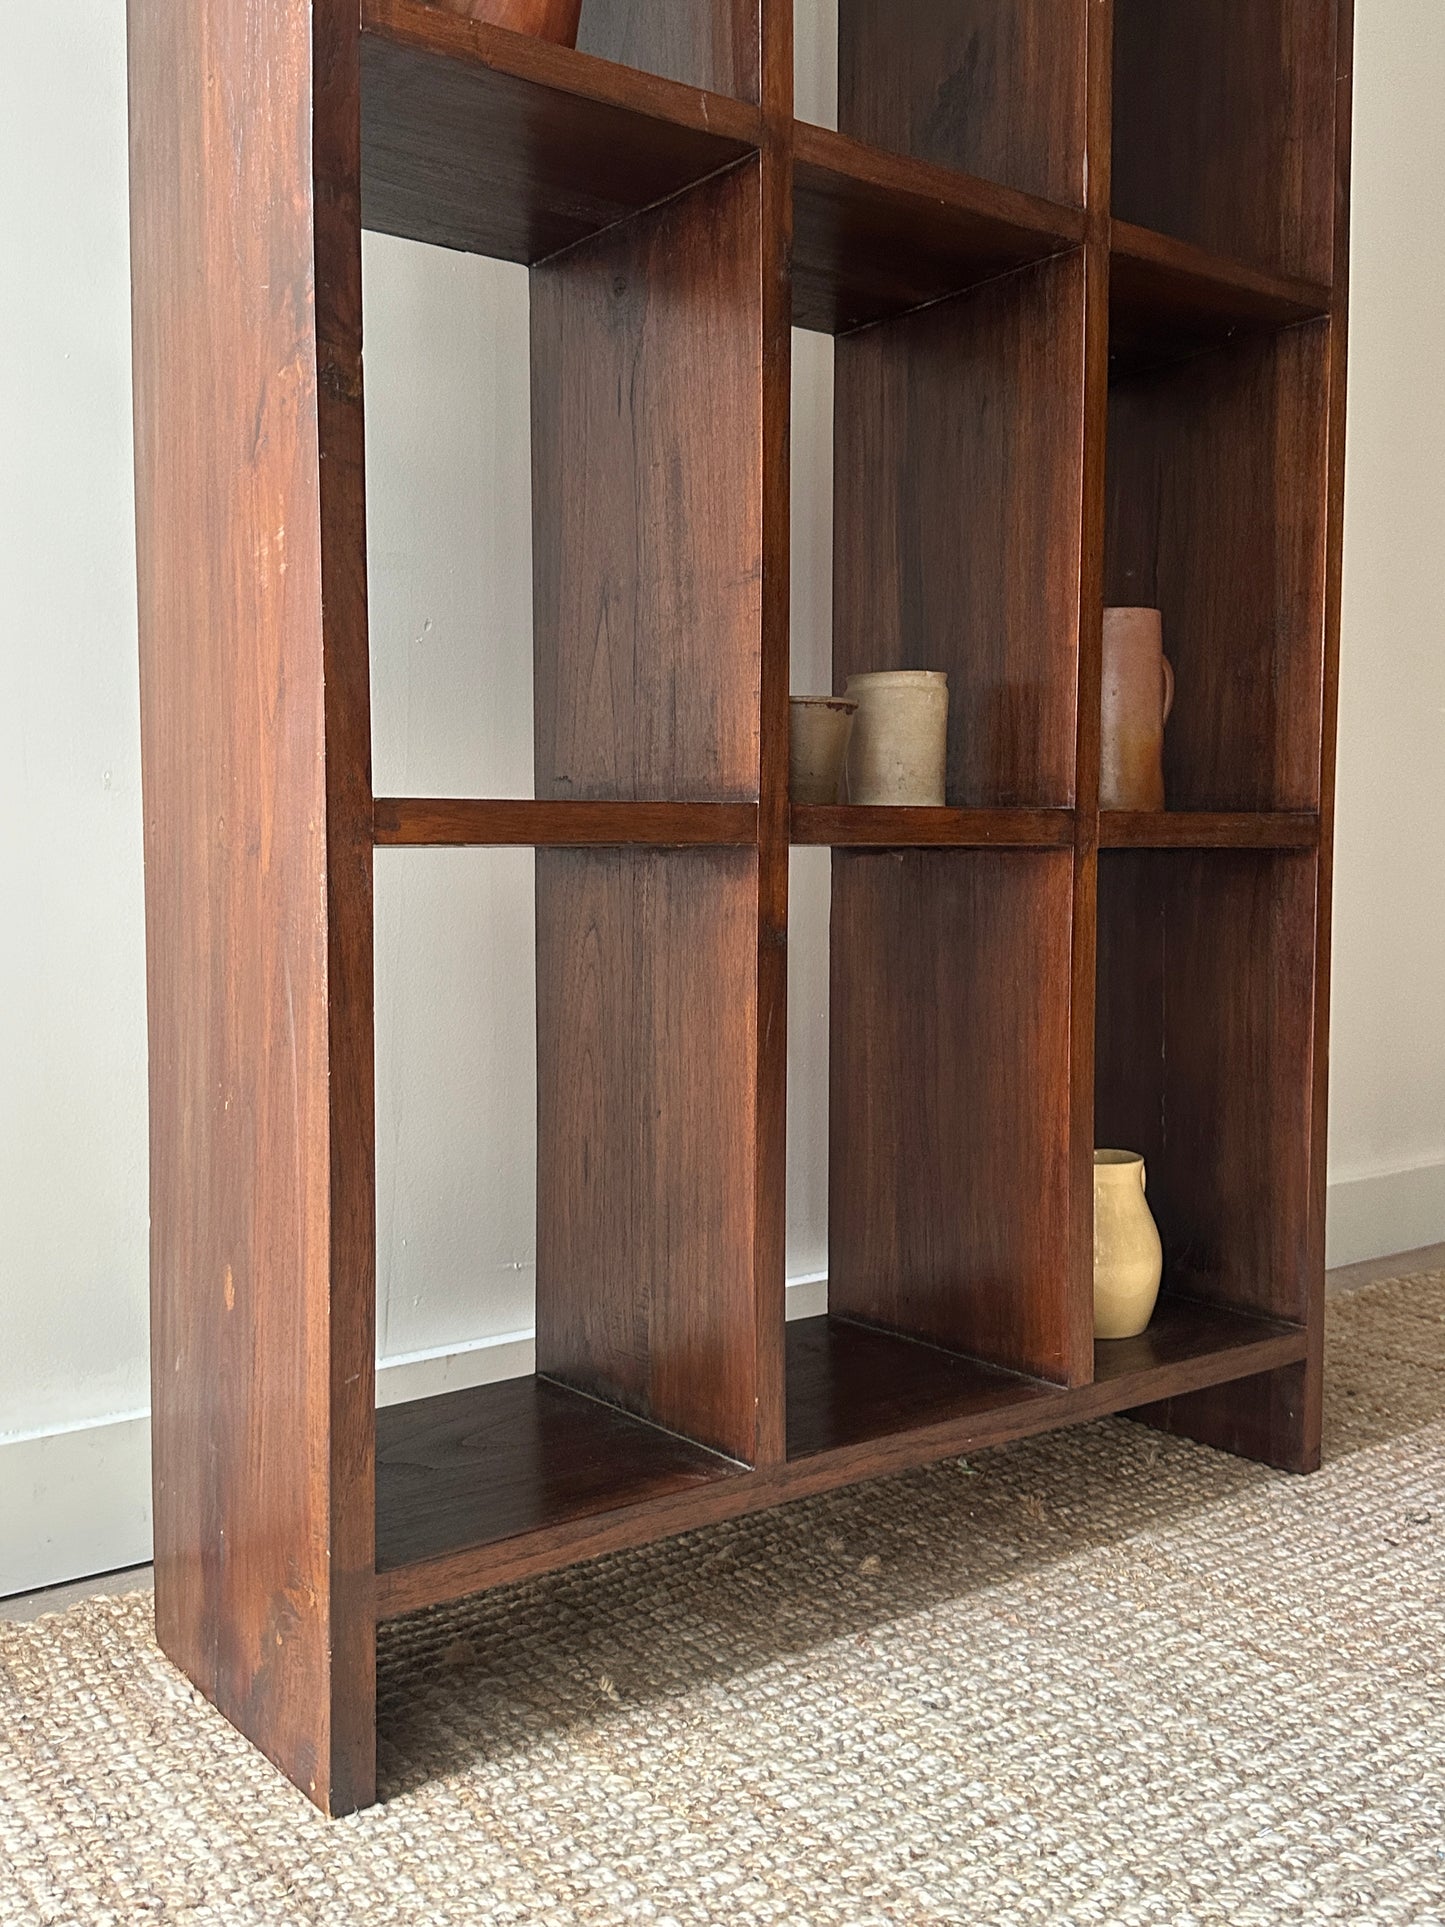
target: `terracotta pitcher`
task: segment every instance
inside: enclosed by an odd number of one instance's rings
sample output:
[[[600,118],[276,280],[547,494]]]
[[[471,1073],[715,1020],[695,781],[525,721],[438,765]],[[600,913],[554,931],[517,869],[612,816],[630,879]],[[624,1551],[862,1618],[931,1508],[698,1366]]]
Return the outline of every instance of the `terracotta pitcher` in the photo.
[[[430,0],[446,10],[481,23],[495,25],[574,48],[578,34],[582,0]]]
[[[1162,1276],[1163,1253],[1159,1233],[1145,1197],[1145,1169],[1142,1157],[1130,1151],[1102,1149],[1094,1153],[1094,1262],[1095,1336],[1107,1340],[1136,1336],[1146,1329],[1157,1302]]]
[[[1100,806],[1104,810],[1155,811],[1164,809],[1163,749],[1164,727],[1174,703],[1174,673],[1162,649],[1162,615],[1158,609],[1121,607],[1104,610]]]

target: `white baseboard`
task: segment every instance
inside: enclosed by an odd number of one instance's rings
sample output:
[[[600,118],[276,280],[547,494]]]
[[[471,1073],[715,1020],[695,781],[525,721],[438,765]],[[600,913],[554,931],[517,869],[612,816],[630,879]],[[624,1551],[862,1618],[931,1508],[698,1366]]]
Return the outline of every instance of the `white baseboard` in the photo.
[[[1431,1162],[1410,1168],[1383,1172],[1332,1183],[1328,1191],[1327,1264],[1331,1269],[1445,1242],[1445,1162]]]
[[[147,1563],[151,1558],[150,1429],[148,1412],[136,1412],[0,1441],[0,1598]],[[528,1374],[535,1368],[532,1333],[521,1332],[383,1361],[377,1372],[377,1398],[385,1406]],[[788,1317],[807,1317],[826,1310],[826,1277],[818,1276],[789,1281]]]

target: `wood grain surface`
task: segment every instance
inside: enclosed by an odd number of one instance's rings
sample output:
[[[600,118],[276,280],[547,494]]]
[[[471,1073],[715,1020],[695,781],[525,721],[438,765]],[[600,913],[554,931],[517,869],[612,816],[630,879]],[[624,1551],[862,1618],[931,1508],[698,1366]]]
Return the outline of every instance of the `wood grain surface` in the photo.
[[[756,148],[760,132],[755,108],[542,41],[460,18],[417,0],[368,0],[361,47],[363,221],[368,228],[530,265],[686,188]]]
[[[442,1506],[428,1517],[425,1535],[382,1517],[381,1544],[408,1542],[412,1559],[378,1575],[378,1612],[381,1619],[720,1520],[1152,1402],[1177,1410],[1202,1389],[1220,1385],[1219,1404],[1254,1403],[1257,1390],[1297,1369],[1308,1342],[1302,1329],[1172,1300],[1143,1338],[1101,1347],[1094,1381],[1069,1390],[998,1370],[966,1357],[838,1320],[812,1318],[788,1325],[789,1452],[786,1464],[768,1471],[731,1471],[716,1458],[678,1476],[672,1487],[638,1500],[626,1481],[615,1488],[613,1510],[596,1510],[580,1495],[572,1517],[562,1517],[555,1501],[568,1498],[558,1462],[539,1460],[528,1426],[495,1422],[532,1396],[529,1380],[455,1395],[432,1412],[427,1401],[383,1417],[382,1492],[404,1500],[405,1485],[392,1488],[388,1462],[433,1458],[442,1466],[457,1513]],[[490,1439],[496,1441],[487,1479],[502,1494],[533,1494],[532,1519],[545,1507],[548,1521],[451,1552],[459,1515],[474,1510],[478,1481],[455,1476]],[[580,1453],[566,1476],[585,1488]],[[667,1446],[658,1441],[649,1464],[656,1475]],[[629,1481],[637,1467],[630,1447],[625,1462]]]
[[[1114,209],[1120,218],[1262,267],[1326,283],[1332,271],[1336,41],[1335,0],[1114,0]]]
[[[1069,1021],[1072,872],[1068,854],[959,851],[835,853],[831,929],[829,1305],[832,1312],[932,1340],[998,1365],[1065,1382],[1075,1375],[1066,1254],[1070,1248]]]
[[[727,174],[532,271],[532,341],[536,791],[541,799],[744,802],[759,795],[762,572],[762,324],[759,261],[759,166],[756,162]]]
[[[863,0],[838,0],[839,128],[871,144],[953,167],[1052,199],[1079,204],[1083,200],[1087,0]]]
[[[631,850],[541,850],[536,859],[538,1076],[537,1362],[539,1371],[742,1461],[757,1453],[758,1397],[754,1296],[757,881],[755,853],[712,849],[676,854]]]
[[[156,1612],[161,1645],[204,1693],[322,1808],[341,1813],[373,1798],[372,1453],[374,1287],[371,1267],[370,832],[360,391],[355,39],[330,3],[309,11],[275,0],[215,0],[203,9],[136,0],[130,15],[133,321],[150,1063],[152,1350]]]
[[[824,128],[797,123],[794,152],[793,318],[796,325],[836,335],[948,296],[1078,243],[1084,224],[1078,211],[945,167],[879,149]]]

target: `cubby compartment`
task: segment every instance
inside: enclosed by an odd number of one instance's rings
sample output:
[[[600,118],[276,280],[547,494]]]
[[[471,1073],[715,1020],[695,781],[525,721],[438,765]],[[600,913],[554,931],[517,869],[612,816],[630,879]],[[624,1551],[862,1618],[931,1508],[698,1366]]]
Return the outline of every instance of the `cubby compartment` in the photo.
[[[1076,252],[998,278],[958,297],[844,336],[834,343],[831,478],[819,462],[807,481],[814,497],[832,492],[832,687],[841,694],[851,673],[901,668],[945,670],[950,681],[946,802],[951,812],[1065,812],[1073,800],[1079,620],[1083,417],[1083,264]],[[987,840],[987,826],[952,826],[942,812],[852,811],[795,814],[795,839],[841,843],[883,835],[909,841]],[[1067,824],[1015,824],[1019,840],[1044,843],[1069,836]],[[827,457],[827,439],[816,434],[798,444],[799,459]]]
[[[1165,799],[1169,812],[1311,813],[1318,810],[1325,652],[1329,322],[1319,321],[1257,335],[1188,359],[1124,373],[1110,387],[1108,420],[1105,604],[1157,606],[1162,612],[1165,651],[1175,670],[1176,698],[1165,734]]]
[[[1072,857],[1064,852],[913,850],[834,851],[828,933],[827,1313],[789,1324],[788,1453],[796,1459],[1032,1397],[1040,1380],[1066,1385],[1088,1377],[1087,1313],[1071,1283],[1070,1017]],[[817,1210],[823,1127],[815,1109],[794,1108],[789,1166],[801,1165]],[[811,888],[794,967],[814,986],[821,975],[820,931]],[[824,1064],[810,1052],[809,1085],[816,1089]]]
[[[485,1351],[468,1354],[480,1384],[384,1407],[377,1416],[377,1565],[387,1596],[422,1597],[452,1569],[526,1557],[527,1538],[736,1475],[756,1455],[759,1391],[753,1287],[756,859],[745,851],[544,850],[393,852],[380,863],[378,955],[379,1261],[382,1343],[412,1349],[453,1319],[455,1340],[492,1336],[511,1375],[497,1380]],[[516,1373],[522,1361],[535,1326],[535,1370]]]
[[[837,334],[944,297],[1082,241],[1084,7],[1079,0],[988,0],[946,7],[923,0],[897,5],[874,0],[797,0],[793,291],[795,324]]]
[[[423,0],[365,0],[360,37],[361,220],[367,227],[532,264],[699,181],[758,145],[759,17],[743,0],[585,0],[577,51],[474,21]]]
[[[1335,192],[1336,0],[1114,0],[1112,200],[1114,217],[1258,268],[1328,285],[1332,275]]]
[[[1320,1265],[1310,1187],[1319,1148],[1315,1141],[1316,870],[1312,853],[1178,849],[1104,851],[1099,860],[1096,1034],[1096,1134],[1099,1145],[1131,1149],[1146,1159],[1148,1196],[1165,1247],[1164,1308],[1175,1298],[1296,1325],[1306,1322]]]
[[[759,789],[761,642],[761,296],[758,278],[759,169],[747,161],[530,269],[375,234],[367,239],[369,449],[380,477],[371,519],[378,832],[387,843],[546,840],[564,805],[703,805],[701,817],[656,818],[657,841],[751,841]],[[737,434],[715,435],[715,410],[737,423]],[[497,814],[498,799],[547,807]]]
[[[1084,196],[1086,0],[795,0],[799,112],[863,143],[1065,204],[1081,204]]]

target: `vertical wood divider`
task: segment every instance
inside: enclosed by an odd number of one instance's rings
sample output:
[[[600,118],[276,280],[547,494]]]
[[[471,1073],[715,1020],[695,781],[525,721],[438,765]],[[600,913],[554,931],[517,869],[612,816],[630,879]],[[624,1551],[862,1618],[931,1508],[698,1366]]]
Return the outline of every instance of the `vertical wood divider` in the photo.
[[[790,825],[789,798],[791,385],[794,74],[793,0],[761,0],[761,80],[765,130],[762,163],[761,255],[763,338],[763,568],[758,856],[758,940],[755,1265],[759,1397],[757,1463],[765,1468],[786,1459],[786,1111]]]
[[[1079,1383],[1093,1376],[1093,1178],[1101,680],[1109,359],[1109,310],[1112,132],[1113,0],[1089,0],[1086,45],[1085,182],[1084,433],[1076,748],[1070,1066],[1071,1221],[1069,1349]]]

